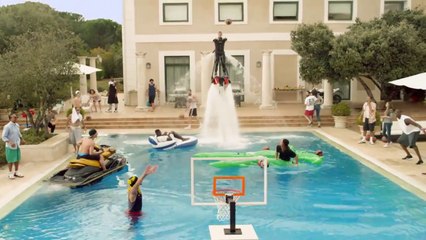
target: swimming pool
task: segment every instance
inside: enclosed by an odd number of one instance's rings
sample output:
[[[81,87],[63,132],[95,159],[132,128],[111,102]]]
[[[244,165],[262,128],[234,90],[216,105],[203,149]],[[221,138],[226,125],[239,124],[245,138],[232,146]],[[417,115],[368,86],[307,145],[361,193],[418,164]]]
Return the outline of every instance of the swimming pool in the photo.
[[[323,150],[325,158],[323,164],[318,166],[304,165],[297,167],[268,168],[268,204],[263,206],[237,207],[237,224],[253,224],[259,239],[424,239],[426,235],[426,202],[363,165],[349,156],[310,133],[286,133],[277,134],[265,133],[248,134],[242,135],[247,141],[246,147],[237,151],[250,151],[267,146],[273,147],[284,135],[292,144],[300,149]],[[130,174],[125,170],[109,176],[97,184],[79,189],[68,189],[56,185],[44,184],[41,189],[16,209],[0,221],[0,239],[209,239],[208,224],[222,224],[216,220],[216,207],[190,206],[190,157],[197,152],[208,152],[220,150],[214,145],[200,143],[197,147],[160,152],[151,149],[146,140],[147,135],[115,135],[102,138],[102,143],[117,146],[118,151],[125,153],[130,164],[129,172],[139,175],[147,164],[158,164],[159,168],[156,174],[148,177],[143,184],[144,197],[143,216],[136,220],[129,219],[124,212],[127,207],[127,199],[125,182]]]

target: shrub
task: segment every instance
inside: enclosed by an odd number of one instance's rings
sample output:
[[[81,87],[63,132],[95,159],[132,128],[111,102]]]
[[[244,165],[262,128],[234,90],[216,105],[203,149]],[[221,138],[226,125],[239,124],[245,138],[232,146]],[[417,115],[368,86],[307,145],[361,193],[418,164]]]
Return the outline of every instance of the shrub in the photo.
[[[345,102],[341,102],[337,104],[332,105],[331,112],[333,116],[350,116],[351,112],[351,110],[350,106],[346,103]]]
[[[363,121],[362,117],[363,119],[363,115],[360,113],[358,117],[356,119],[356,123],[358,126],[362,126],[363,125]]]
[[[3,141],[0,145],[0,165],[3,165],[7,163],[6,161],[5,154],[5,145]]]
[[[43,131],[41,131],[38,133],[36,133],[35,129],[31,128],[26,131],[22,131],[22,136],[26,143],[27,144],[37,144],[41,143],[46,140],[54,136],[54,134],[47,134]]]

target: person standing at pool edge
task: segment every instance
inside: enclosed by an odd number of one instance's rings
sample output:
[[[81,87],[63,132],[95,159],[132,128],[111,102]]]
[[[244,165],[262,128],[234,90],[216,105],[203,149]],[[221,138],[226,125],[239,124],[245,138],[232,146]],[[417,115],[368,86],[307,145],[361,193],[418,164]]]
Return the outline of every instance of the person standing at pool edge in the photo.
[[[366,101],[363,105],[362,111],[361,114],[363,121],[363,136],[359,143],[366,143],[367,139],[366,137],[368,134],[369,138],[370,144],[374,145],[374,131],[376,119],[376,111],[377,107],[376,103],[372,101],[370,96],[367,96]]]
[[[323,103],[323,98],[321,97],[316,89],[314,89],[313,91],[312,89],[312,94],[316,99],[314,105],[314,109],[317,121],[317,125],[319,129],[321,126],[321,121],[320,116],[321,106]]]
[[[108,101],[109,107],[107,111],[105,112],[111,112],[112,110],[112,106],[114,103],[114,112],[117,113],[118,111],[118,105],[117,88],[117,84],[115,80],[111,79],[108,84],[109,84],[108,95]]]
[[[153,79],[152,78],[149,80],[148,91],[148,101],[151,107],[151,109],[149,111],[153,112],[155,109],[155,100],[156,94],[158,90],[156,87],[156,86]]]
[[[2,136],[2,140],[6,143],[6,149],[5,149],[7,164],[8,162],[9,173],[8,177],[12,180],[16,177],[20,177],[21,178],[25,176],[18,172],[19,167],[19,163],[21,158],[20,144],[24,144],[25,142],[20,132],[19,125],[16,123],[17,119],[17,114],[9,114],[9,122],[3,128]],[[15,171],[13,174],[12,169],[14,165]]]
[[[401,110],[396,109],[395,113],[398,123],[402,132],[401,136],[399,137],[397,141],[400,145],[407,155],[401,159],[406,160],[411,159],[412,157],[407,148],[408,147],[413,148],[415,152],[419,159],[417,165],[424,164],[422,159],[418,148],[416,142],[421,130],[426,135],[426,128],[424,128],[410,117],[405,115],[401,115]]]
[[[304,115],[305,117],[308,121],[308,126],[311,127],[313,123],[314,106],[316,101],[317,100],[315,96],[312,95],[312,91],[308,91],[308,95],[305,99],[304,103],[306,107],[305,106],[305,111]]]
[[[191,90],[190,89],[188,94],[187,101],[187,105],[189,121],[189,125],[183,129],[191,129],[191,127],[192,119],[196,120],[193,122],[196,122],[197,118],[197,100],[195,96],[193,95]]]
[[[153,173],[155,173],[158,168],[158,165],[148,165],[142,175],[138,178],[137,176],[133,176],[128,179],[128,212],[131,214],[140,214],[142,209],[142,192],[140,188],[144,179],[149,175]]]

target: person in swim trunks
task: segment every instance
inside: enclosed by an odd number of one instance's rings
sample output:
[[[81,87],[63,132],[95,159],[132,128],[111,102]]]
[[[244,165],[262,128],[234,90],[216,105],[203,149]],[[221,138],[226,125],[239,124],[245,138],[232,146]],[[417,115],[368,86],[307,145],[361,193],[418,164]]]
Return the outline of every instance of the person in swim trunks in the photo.
[[[158,168],[158,165],[148,165],[142,175],[138,178],[137,176],[133,176],[128,179],[128,213],[134,215],[140,214],[141,212],[143,203],[142,202],[142,192],[140,186],[141,186],[144,179],[149,175],[153,173],[155,173]]]
[[[83,158],[93,160],[98,160],[101,166],[104,171],[106,170],[105,163],[104,159],[102,155],[103,150],[96,151],[95,148],[95,144],[94,139],[96,138],[98,134],[96,130],[92,128],[89,132],[89,136],[88,138],[84,138],[79,142],[79,146],[77,155],[77,159]]]

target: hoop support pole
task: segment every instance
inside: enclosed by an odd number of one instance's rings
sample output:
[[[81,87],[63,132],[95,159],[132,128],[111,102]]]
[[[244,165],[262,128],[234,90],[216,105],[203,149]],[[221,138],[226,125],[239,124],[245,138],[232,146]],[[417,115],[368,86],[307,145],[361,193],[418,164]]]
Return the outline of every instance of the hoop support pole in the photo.
[[[236,202],[233,200],[232,200],[229,202],[230,206],[230,228],[228,229],[224,229],[225,235],[241,235],[242,233],[241,229],[238,228],[237,230],[236,225]]]

